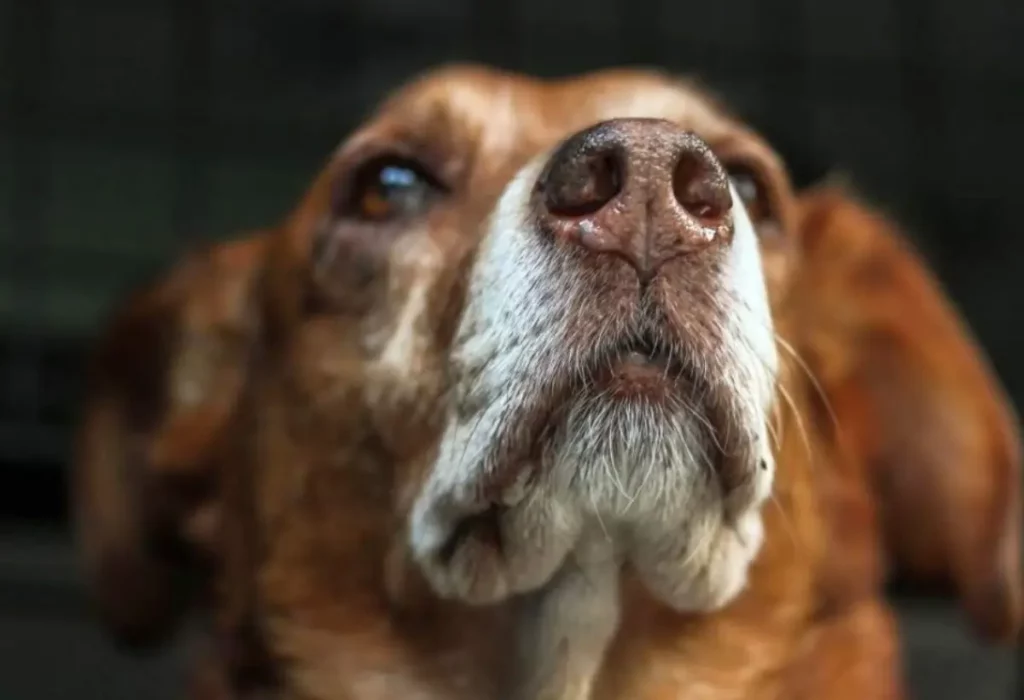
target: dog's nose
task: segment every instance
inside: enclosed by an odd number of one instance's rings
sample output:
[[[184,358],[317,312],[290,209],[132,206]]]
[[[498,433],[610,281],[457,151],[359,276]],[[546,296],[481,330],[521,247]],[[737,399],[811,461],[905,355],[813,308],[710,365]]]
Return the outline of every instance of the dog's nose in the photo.
[[[727,173],[703,140],[667,121],[652,119],[618,119],[598,124],[572,136],[558,147],[538,177],[534,206],[542,230],[556,238],[574,243],[593,253],[617,255],[629,262],[643,279],[651,279],[665,262],[677,256],[696,253],[718,243],[728,243],[732,236],[731,197]]]

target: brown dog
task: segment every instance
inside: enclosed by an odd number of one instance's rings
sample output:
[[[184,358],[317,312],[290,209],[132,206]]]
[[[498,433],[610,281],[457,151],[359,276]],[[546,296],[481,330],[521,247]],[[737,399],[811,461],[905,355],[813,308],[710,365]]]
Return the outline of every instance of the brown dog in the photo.
[[[939,291],[889,227],[840,192],[794,196],[778,158],[758,137],[694,87],[653,74],[619,71],[549,84],[478,68],[439,71],[403,89],[337,152],[286,225],[268,237],[241,283],[235,351],[246,377],[212,393],[211,418],[191,423],[209,438],[165,441],[155,419],[131,429],[158,444],[202,445],[177,463],[218,467],[219,483],[206,505],[222,514],[215,531],[214,604],[228,693],[250,692],[255,663],[257,688],[293,698],[655,698],[898,697],[901,691],[892,618],[880,596],[880,541],[918,574],[952,577],[985,630],[1006,637],[1017,628],[1017,438],[1009,408]],[[87,417],[81,473],[110,473],[109,449],[123,463],[125,425],[165,402],[169,366],[161,343],[138,344],[130,324],[113,325],[109,346],[135,349],[138,367],[108,362]],[[153,526],[134,517],[144,493],[117,483],[84,490],[87,551],[126,553],[147,572],[164,561],[134,539]],[[111,620],[148,628],[169,599],[138,605],[160,582],[151,579],[134,599],[108,596]],[[180,327],[175,314],[141,311],[147,338]]]

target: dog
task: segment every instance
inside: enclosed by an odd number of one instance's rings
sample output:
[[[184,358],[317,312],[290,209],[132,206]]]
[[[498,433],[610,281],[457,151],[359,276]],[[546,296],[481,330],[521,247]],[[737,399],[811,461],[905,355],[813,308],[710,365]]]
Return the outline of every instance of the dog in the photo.
[[[330,159],[299,205],[279,228],[235,244],[251,251],[233,277],[213,271],[176,294],[148,293],[106,331],[98,357],[133,359],[99,361],[79,436],[77,517],[101,613],[124,639],[158,639],[181,614],[172,578],[202,553],[201,586],[215,646],[205,666],[207,695],[300,698],[827,698],[903,697],[896,630],[880,589],[890,563],[914,576],[950,581],[983,634],[1011,639],[1019,628],[1019,440],[1012,408],[944,294],[892,225],[841,189],[794,193],[779,155],[702,87],[657,73],[617,69],[550,83],[474,66],[434,71],[397,91]],[[187,356],[201,357],[231,328],[231,360],[202,375],[210,389],[183,411],[169,396]],[[191,343],[180,343],[183,310],[217,298],[224,283],[233,290]],[[153,549],[154,531],[170,532],[191,556],[173,558]],[[207,485],[185,503],[168,473],[188,472]],[[130,464],[133,440],[178,458]],[[126,570],[148,573],[128,596],[113,583]],[[177,504],[154,524],[146,500],[155,496]]]

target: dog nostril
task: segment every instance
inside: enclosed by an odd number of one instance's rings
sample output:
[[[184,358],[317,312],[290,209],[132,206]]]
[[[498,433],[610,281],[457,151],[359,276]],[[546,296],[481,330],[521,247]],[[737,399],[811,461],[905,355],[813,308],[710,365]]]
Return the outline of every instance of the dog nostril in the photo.
[[[732,200],[725,174],[711,162],[709,154],[698,151],[688,151],[683,153],[673,173],[673,192],[676,199],[684,209],[699,220],[712,222],[721,219],[731,208]]]
[[[595,213],[618,195],[622,187],[622,168],[618,157],[613,153],[603,153],[590,156],[554,160],[545,178],[541,178],[545,199],[545,206],[550,213],[559,217],[579,217]]]

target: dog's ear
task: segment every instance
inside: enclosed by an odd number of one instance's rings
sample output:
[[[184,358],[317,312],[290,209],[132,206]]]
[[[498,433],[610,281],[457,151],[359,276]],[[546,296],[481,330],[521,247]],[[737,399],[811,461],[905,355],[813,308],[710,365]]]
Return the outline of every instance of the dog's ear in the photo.
[[[818,379],[837,422],[841,447],[857,466],[879,512],[889,563],[896,573],[916,582],[952,585],[977,630],[988,639],[1007,640],[1017,633],[1021,620],[1020,527],[1020,440],[1016,414],[978,345],[926,265],[886,217],[869,209],[839,187],[823,187],[802,194],[800,208],[802,309],[813,316],[800,324],[809,331],[801,350]]]
[[[160,279],[133,294],[102,331],[91,365],[83,412],[77,431],[72,483],[72,506],[90,592],[102,619],[117,641],[128,646],[151,646],[169,635],[202,584],[204,569],[216,556],[219,516],[215,464],[218,441],[222,438],[244,385],[246,361],[258,325],[253,298],[265,235],[256,233],[250,238],[194,252]]]

